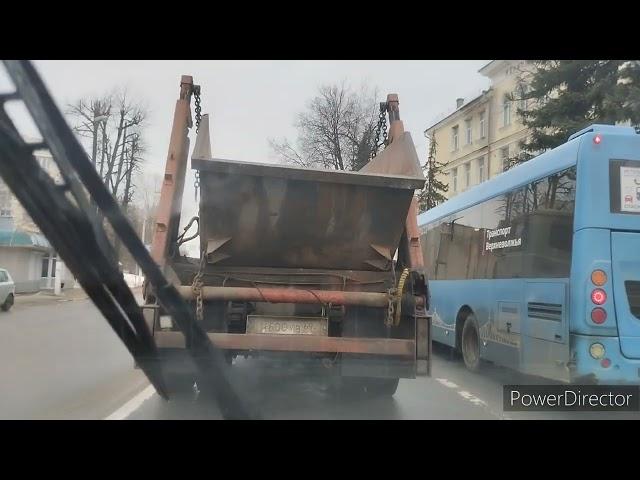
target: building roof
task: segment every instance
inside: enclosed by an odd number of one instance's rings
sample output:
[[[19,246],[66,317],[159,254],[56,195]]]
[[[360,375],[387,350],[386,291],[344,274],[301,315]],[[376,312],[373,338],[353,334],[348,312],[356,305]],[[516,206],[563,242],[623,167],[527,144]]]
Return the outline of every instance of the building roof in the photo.
[[[478,73],[485,76],[491,76],[495,68],[501,66],[504,62],[504,60],[492,60],[478,70]]]
[[[31,248],[35,249],[48,250],[52,248],[45,236],[39,233],[29,232],[23,230],[19,230],[0,230],[0,246],[17,247]]]
[[[478,95],[454,110],[454,111],[447,115],[443,118],[437,121],[430,126],[425,129],[424,133],[446,121],[452,117],[460,112],[465,110],[469,107],[477,103],[480,99],[484,98],[491,89],[483,90],[479,95]]]

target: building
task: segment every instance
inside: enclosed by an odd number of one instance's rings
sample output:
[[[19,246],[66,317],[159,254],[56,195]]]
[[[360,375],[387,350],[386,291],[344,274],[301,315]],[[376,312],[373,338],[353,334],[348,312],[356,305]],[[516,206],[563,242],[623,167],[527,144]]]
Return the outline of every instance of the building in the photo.
[[[525,60],[494,60],[480,69],[480,74],[490,79],[490,87],[474,98],[468,100],[461,98],[456,99],[455,110],[426,129],[424,133],[426,137],[435,136],[436,146],[436,160],[444,164],[441,181],[450,186],[446,196],[449,198],[504,171],[505,161],[520,152],[519,143],[527,136],[527,130],[519,121],[516,109],[527,109],[526,102],[509,101],[508,95],[517,91],[527,86],[519,84],[520,72],[527,68]]]
[[[59,263],[55,251],[5,183],[0,177],[0,268],[6,268],[10,273],[15,283],[17,293],[35,292],[45,289],[54,289],[57,275],[60,280],[60,285],[62,289],[73,288],[76,282],[72,275],[61,261]],[[46,153],[36,153],[36,157],[41,166],[56,180],[60,180],[60,174],[50,154]]]

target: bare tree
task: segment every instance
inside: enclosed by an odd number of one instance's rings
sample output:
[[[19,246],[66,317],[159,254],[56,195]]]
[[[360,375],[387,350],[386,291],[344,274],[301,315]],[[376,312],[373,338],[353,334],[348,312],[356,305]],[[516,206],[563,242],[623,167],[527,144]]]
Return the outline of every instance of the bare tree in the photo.
[[[377,91],[364,85],[358,90],[353,90],[344,81],[340,84],[320,86],[317,94],[307,105],[306,110],[298,114],[294,125],[299,135],[295,143],[287,139],[279,140],[269,139],[270,146],[274,154],[279,161],[303,167],[317,167],[341,170],[358,170],[367,163],[374,145],[374,137],[380,105],[376,103]]]
[[[74,121],[74,130],[81,136],[91,140],[91,158],[109,190],[124,206],[130,202],[134,186],[132,175],[142,160],[143,147],[142,136],[146,114],[145,108],[139,103],[131,101],[126,91],[123,89],[118,92],[80,100],[68,106],[67,112]]]
[[[91,147],[87,146],[92,161],[108,189],[118,201],[131,221],[135,223],[136,209],[128,212],[135,190],[135,175],[143,161],[144,148],[143,137],[146,116],[146,110],[141,103],[132,101],[124,88],[117,92],[79,100],[75,103],[68,105],[67,114],[71,117],[74,130],[82,137],[88,139]],[[115,237],[114,245],[116,253],[119,257],[120,242]],[[98,213],[98,221],[102,222],[102,217]]]
[[[91,160],[95,166],[96,164],[98,148],[99,131],[102,126],[103,137],[103,143],[106,135],[106,123],[111,113],[111,108],[114,101],[110,93],[101,97],[95,97],[87,99],[80,99],[74,104],[68,106],[67,113],[77,119],[74,129],[81,136],[90,138],[92,141]],[[102,154],[104,159],[104,142],[103,144]]]

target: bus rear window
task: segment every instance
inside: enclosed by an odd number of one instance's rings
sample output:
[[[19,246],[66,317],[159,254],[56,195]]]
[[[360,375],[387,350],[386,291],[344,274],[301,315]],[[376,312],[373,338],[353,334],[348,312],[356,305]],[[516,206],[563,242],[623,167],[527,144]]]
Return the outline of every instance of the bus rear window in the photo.
[[[610,210],[612,213],[635,214],[640,214],[640,161],[630,160],[611,160],[610,165]]]

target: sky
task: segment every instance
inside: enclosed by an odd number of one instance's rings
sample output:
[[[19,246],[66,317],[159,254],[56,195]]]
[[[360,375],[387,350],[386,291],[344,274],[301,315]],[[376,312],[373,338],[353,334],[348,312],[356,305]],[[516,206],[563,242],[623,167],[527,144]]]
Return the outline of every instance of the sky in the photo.
[[[166,159],[174,107],[178,96],[181,75],[191,75],[202,90],[202,113],[209,113],[213,157],[256,162],[270,162],[269,138],[295,138],[294,120],[297,112],[302,111],[321,85],[338,83],[344,80],[355,89],[364,83],[378,89],[382,102],[388,93],[397,93],[400,101],[400,114],[406,130],[411,132],[421,162],[426,158],[426,142],[422,132],[436,120],[455,109],[456,97],[471,98],[489,86],[489,81],[477,71],[490,60],[372,61],[267,61],[227,61],[109,60],[89,61],[35,60],[34,64],[60,108],[83,97],[102,94],[123,87],[150,110],[145,135],[147,147],[145,162],[145,175],[149,178],[163,174]],[[197,213],[193,184],[193,172],[188,168],[183,205],[183,219],[187,220]],[[19,103],[7,108],[24,135],[37,136],[37,132]],[[4,69],[0,67],[0,92],[10,91],[12,87]]]

